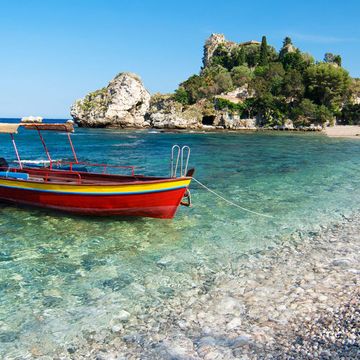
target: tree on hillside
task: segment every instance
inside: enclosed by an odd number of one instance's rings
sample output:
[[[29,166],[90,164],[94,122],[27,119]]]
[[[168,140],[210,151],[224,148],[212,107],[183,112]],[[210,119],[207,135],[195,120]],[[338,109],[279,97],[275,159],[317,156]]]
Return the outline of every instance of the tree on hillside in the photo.
[[[299,105],[293,109],[292,113],[292,117],[295,125],[298,126],[307,126],[316,121],[317,115],[317,106],[309,99],[306,99],[306,98],[301,101]]]
[[[224,67],[218,64],[216,65],[212,65],[204,69],[201,75],[207,85],[212,85],[214,81],[214,78],[219,74],[224,73],[228,73],[228,70]]]
[[[259,65],[267,65],[268,63],[268,47],[266,37],[267,36],[263,36],[262,39],[260,48],[260,52]]]
[[[306,54],[301,53],[299,49],[296,49],[296,51],[287,53],[281,58],[281,62],[283,65],[285,70],[287,71],[290,69],[295,69],[302,73],[306,68],[312,64],[313,58],[310,57]]]
[[[251,68],[255,67],[259,62],[260,52],[260,46],[258,45],[249,45],[245,47],[244,48],[245,56],[245,60],[248,66]]]
[[[233,67],[233,59],[230,52],[229,51],[224,45],[220,44],[215,50],[213,55],[211,59],[211,65],[220,65],[225,68],[229,70]]]
[[[229,72],[220,73],[215,76],[214,79],[214,84],[216,87],[216,91],[215,89],[214,95],[216,94],[223,93],[229,91],[233,88],[233,85],[231,76]]]
[[[219,65],[217,65],[208,67],[202,72],[202,76],[204,80],[205,85],[199,89],[203,97],[208,97],[225,92],[231,90],[233,86],[231,76],[227,69]]]
[[[248,87],[249,87],[250,92],[254,94],[255,98],[257,98],[264,97],[268,95],[272,95],[270,90],[271,84],[270,82],[266,80],[263,76],[255,76],[249,83]]]
[[[283,76],[285,75],[284,69],[281,63],[271,63],[265,66],[257,66],[253,73],[255,77],[251,83],[250,87],[257,95],[262,96],[267,92],[268,92],[275,96],[280,95]]]
[[[245,65],[242,65],[232,68],[231,73],[232,81],[235,86],[242,86],[249,82],[251,80],[252,74],[251,70],[246,66]]]
[[[232,63],[234,67],[244,65],[246,61],[244,48],[242,47],[238,48],[233,49],[232,54],[231,52],[232,58]]]
[[[188,105],[190,103],[189,94],[182,85],[176,91],[175,89],[174,99],[180,103],[184,105]]]
[[[267,48],[267,57],[268,63],[273,62],[277,62],[278,60],[278,53],[274,47],[268,45]]]
[[[290,37],[286,36],[283,41],[283,47],[287,46],[288,45],[292,45],[292,41]]]
[[[355,125],[360,125],[360,104],[356,104],[346,103],[341,112],[341,122],[342,124]]]
[[[286,116],[285,111],[286,104],[281,97],[275,97],[268,93],[262,96],[258,97],[254,103],[255,111],[261,118],[264,125],[268,125],[272,126],[277,125],[282,125],[284,122]]]
[[[180,85],[187,93],[188,101],[191,105],[203,97],[200,90],[202,87],[206,86],[206,84],[203,77],[198,75],[192,75],[192,76],[182,83]]]
[[[325,53],[324,58],[324,62],[332,64],[338,64],[336,65],[341,66],[342,60],[340,55],[335,55],[332,53]]]
[[[327,63],[320,63],[311,66],[305,71],[306,91],[306,95],[317,104],[326,106],[335,110],[350,96],[350,86],[351,82],[350,77],[347,71],[339,67],[339,68],[333,66]]]
[[[298,70],[294,69],[290,69],[285,75],[283,79],[282,88],[282,94],[286,97],[292,101],[298,101],[302,98],[304,94],[305,88],[303,81],[303,78],[301,74]]]
[[[316,121],[321,124],[323,125],[327,123],[330,123],[332,126],[334,122],[334,115],[326,106],[322,105],[321,105],[319,106],[318,106],[316,114]]]
[[[314,104],[311,100],[305,98],[293,109],[292,113],[292,117],[296,126],[307,126],[313,123],[317,123],[323,125],[328,122],[329,123],[333,123],[334,117],[333,113],[324,105],[318,105]]]
[[[342,59],[340,55],[336,55],[334,58],[334,62],[339,66],[341,67],[342,65]]]
[[[285,76],[285,71],[281,63],[270,63],[266,68],[264,73],[263,76],[269,84],[269,88],[272,95],[276,96],[281,94],[281,90],[284,74]]]
[[[243,113],[243,117],[244,115],[248,118],[252,118],[254,110],[255,110],[255,105],[256,99],[254,98],[248,98],[244,101],[243,106],[244,108]]]
[[[334,57],[336,56],[332,53],[328,53],[330,52],[326,53],[325,52],[324,58],[324,62],[329,63],[333,63],[334,61]]]

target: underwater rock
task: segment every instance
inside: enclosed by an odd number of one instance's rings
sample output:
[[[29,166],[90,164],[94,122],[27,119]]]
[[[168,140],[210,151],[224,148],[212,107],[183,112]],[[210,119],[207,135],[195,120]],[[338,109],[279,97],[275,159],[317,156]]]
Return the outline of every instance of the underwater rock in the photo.
[[[130,313],[125,310],[122,310],[117,314],[116,319],[122,322],[124,322],[128,321],[130,317]]]
[[[0,343],[4,343],[13,342],[17,340],[18,338],[18,333],[13,331],[6,331],[4,332],[0,332]]]
[[[157,290],[161,297],[165,298],[169,298],[174,296],[175,292],[172,288],[165,286],[160,286]]]
[[[118,277],[106,280],[103,283],[103,287],[109,287],[114,291],[118,291],[124,288],[133,282],[133,278],[131,275],[127,274],[123,274],[119,276]]]

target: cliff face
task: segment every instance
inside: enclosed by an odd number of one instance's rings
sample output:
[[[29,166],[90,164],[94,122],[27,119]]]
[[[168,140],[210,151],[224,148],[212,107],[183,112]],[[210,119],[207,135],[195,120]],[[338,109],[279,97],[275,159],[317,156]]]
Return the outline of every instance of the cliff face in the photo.
[[[71,115],[79,126],[86,127],[105,127],[109,126],[124,127],[146,127],[150,125],[145,119],[145,115],[150,106],[150,95],[143,85],[140,78],[136,75],[131,73],[120,73],[104,88],[96,91],[87,95],[82,99],[76,101],[71,108]]]
[[[171,95],[165,95],[157,94],[152,97],[150,104],[150,107],[146,116],[152,127],[156,128],[179,129],[193,129],[200,128],[202,124],[202,111],[198,106],[194,105],[186,108],[181,104],[175,101]]]
[[[211,35],[206,41],[204,46],[203,63],[203,68],[206,68],[209,64],[212,57],[216,49],[220,44],[224,44],[229,43],[225,40],[225,36],[222,34],[211,34]]]
[[[211,58],[213,57],[215,51],[220,44],[229,51],[230,51],[236,48],[240,48],[244,46],[253,45],[260,45],[260,42],[252,40],[246,42],[238,43],[227,40],[223,34],[219,34],[213,33],[206,41],[204,46],[203,59],[203,69],[209,66],[211,62]]]

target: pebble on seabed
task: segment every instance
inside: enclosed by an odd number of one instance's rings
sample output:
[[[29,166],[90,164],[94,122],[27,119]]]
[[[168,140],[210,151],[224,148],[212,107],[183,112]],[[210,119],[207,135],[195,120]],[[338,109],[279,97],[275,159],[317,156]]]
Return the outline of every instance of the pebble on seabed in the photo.
[[[262,254],[250,254],[234,261],[228,269],[220,269],[215,273],[200,267],[194,272],[191,287],[184,291],[178,292],[165,284],[151,289],[157,302],[155,306],[145,306],[116,313],[108,329],[100,334],[89,334],[78,340],[61,353],[58,358],[85,359],[89,358],[110,359],[240,359],[360,359],[360,254],[359,250],[360,216],[355,215],[336,226],[325,229],[308,237],[303,234],[292,244],[285,243]],[[103,286],[120,289],[133,283],[132,277],[123,275],[104,281]],[[161,259],[158,263],[159,269],[170,266],[170,259]],[[8,333],[0,336],[0,342],[17,335]]]

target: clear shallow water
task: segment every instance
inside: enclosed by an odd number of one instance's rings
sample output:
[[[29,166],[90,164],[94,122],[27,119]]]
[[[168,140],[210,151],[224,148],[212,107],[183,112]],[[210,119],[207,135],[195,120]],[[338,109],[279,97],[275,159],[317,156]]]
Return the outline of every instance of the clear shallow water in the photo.
[[[258,217],[229,206],[194,184],[191,185],[194,207],[180,208],[175,219],[171,221],[148,219],[91,218],[77,217],[35,209],[17,208],[4,204],[0,205],[0,356],[23,356],[36,346],[43,354],[50,353],[58,346],[71,343],[76,336],[111,327],[111,318],[123,308],[132,314],[139,313],[148,307],[156,307],[165,299],[193,286],[199,282],[198,269],[213,271],[229,266],[238,257],[249,251],[265,249],[282,241],[290,241],[294,232],[318,231],[324,226],[359,209],[360,191],[360,140],[331,139],[318,134],[261,133],[256,134],[226,133],[162,133],[150,131],[129,131],[94,129],[78,129],[72,139],[82,160],[137,166],[140,173],[153,174],[167,174],[169,170],[169,152],[173,143],[191,145],[191,165],[196,167],[196,177],[211,188],[247,208],[272,215],[272,219]],[[44,158],[43,151],[35,133],[22,130],[17,141],[21,158],[34,160]],[[64,158],[71,155],[65,135],[46,134],[46,139],[54,158]],[[1,135],[2,151],[6,158],[13,159],[14,155],[6,135]]]

